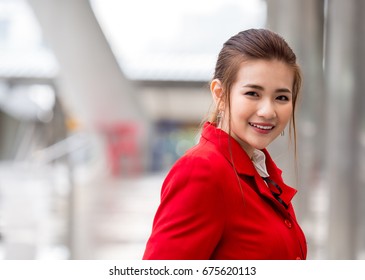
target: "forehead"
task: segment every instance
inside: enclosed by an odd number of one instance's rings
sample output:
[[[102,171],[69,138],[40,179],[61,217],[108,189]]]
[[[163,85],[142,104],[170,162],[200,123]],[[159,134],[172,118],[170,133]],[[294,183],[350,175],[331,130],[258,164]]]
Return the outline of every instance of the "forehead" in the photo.
[[[242,62],[239,67],[236,78],[236,83],[243,84],[245,83],[261,85],[263,86],[266,85],[272,87],[286,87],[291,89],[293,85],[294,79],[294,71],[292,67],[285,63],[281,61],[277,60],[247,60],[249,61]]]

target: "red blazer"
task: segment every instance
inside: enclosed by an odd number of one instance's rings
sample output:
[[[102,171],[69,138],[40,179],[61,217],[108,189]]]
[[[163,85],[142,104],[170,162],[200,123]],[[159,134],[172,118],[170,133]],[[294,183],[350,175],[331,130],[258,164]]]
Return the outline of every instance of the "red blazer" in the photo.
[[[305,237],[296,219],[291,202],[296,190],[284,184],[280,171],[272,160],[267,151],[263,150],[266,155],[266,164],[270,178],[280,186],[283,192],[280,197],[289,206],[287,210],[272,194],[268,187],[258,173],[249,157],[236,141],[224,132],[218,129],[213,124],[205,123],[200,142],[175,163],[162,185],[161,202],[154,219],[152,233],[147,243],[143,259],[173,259],[182,260],[205,259],[252,259],[306,259],[307,249]]]

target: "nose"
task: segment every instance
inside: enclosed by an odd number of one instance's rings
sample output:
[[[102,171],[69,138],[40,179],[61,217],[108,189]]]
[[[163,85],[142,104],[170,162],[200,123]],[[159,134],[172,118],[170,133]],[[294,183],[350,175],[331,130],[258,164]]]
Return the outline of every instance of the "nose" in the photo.
[[[259,105],[258,107],[257,114],[258,116],[263,118],[266,119],[272,119],[276,117],[276,113],[274,104],[270,101],[272,100],[262,100]]]

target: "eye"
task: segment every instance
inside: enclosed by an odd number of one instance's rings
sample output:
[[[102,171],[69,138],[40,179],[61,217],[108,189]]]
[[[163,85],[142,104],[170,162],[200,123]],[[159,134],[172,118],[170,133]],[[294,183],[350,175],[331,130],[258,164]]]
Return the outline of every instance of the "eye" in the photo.
[[[282,95],[281,95],[276,98],[276,99],[280,101],[289,101],[290,100],[288,96]]]
[[[251,91],[250,92],[246,92],[245,95],[254,97],[258,97],[259,96],[258,93]]]

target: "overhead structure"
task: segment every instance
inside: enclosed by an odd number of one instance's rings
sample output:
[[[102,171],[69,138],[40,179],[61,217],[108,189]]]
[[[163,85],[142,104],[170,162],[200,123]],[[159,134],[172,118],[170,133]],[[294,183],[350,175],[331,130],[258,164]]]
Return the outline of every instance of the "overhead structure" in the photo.
[[[60,66],[58,84],[62,99],[69,114],[87,126],[93,126],[94,124],[121,120],[129,120],[138,121],[143,119],[143,113],[137,102],[136,93],[136,87],[124,76],[108,43],[99,25],[88,0],[28,0],[40,24],[45,40],[50,46]]]

